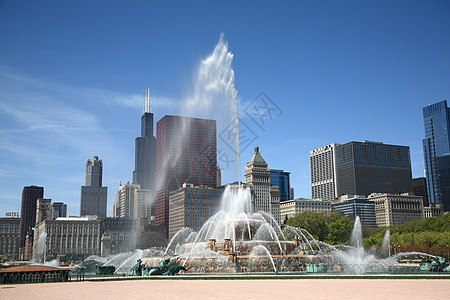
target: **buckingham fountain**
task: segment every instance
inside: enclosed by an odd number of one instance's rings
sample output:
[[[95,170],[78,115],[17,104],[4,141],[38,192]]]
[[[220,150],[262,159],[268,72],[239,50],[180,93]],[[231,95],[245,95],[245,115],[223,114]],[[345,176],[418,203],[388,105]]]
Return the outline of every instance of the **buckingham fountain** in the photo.
[[[252,213],[251,197],[249,188],[242,188],[238,186],[229,186],[225,189],[222,199],[221,210],[208,219],[197,233],[185,227],[174,235],[164,252],[167,257],[143,257],[143,264],[148,267],[157,267],[161,260],[170,256],[172,261],[186,268],[185,273],[235,273],[258,272],[282,272],[305,271],[306,264],[317,264],[321,263],[332,264],[333,256],[322,252],[320,244],[307,231],[287,226],[283,230],[271,215],[263,212]],[[292,238],[290,241],[286,236],[287,230]]]
[[[108,259],[96,257],[90,259],[92,263],[97,264],[97,274],[106,274],[108,270],[117,275],[147,276],[151,275],[202,274],[244,274],[267,273],[287,274],[316,273],[341,274],[386,274],[399,273],[408,274],[426,271],[448,271],[448,264],[440,258],[424,253],[404,253],[389,255],[389,232],[387,232],[381,251],[373,249],[366,250],[363,246],[360,219],[356,218],[349,245],[330,245],[315,239],[307,230],[284,225],[280,226],[271,215],[263,212],[252,212],[251,194],[249,189],[235,185],[226,187],[223,195],[220,211],[209,218],[198,232],[185,228],[178,231],[172,238],[165,249],[149,249],[120,254]],[[401,261],[408,257],[421,258],[422,262],[406,263]]]
[[[198,232],[185,228],[177,232],[172,238],[165,249],[155,249],[137,250],[131,253],[117,255],[107,260],[95,260],[101,265],[100,273],[107,269],[113,270],[115,274],[145,275],[206,274],[244,274],[267,273],[289,274],[300,273],[357,274],[415,273],[437,269],[445,270],[448,265],[444,262],[439,262],[439,258],[423,253],[404,253],[391,256],[389,252],[389,233],[387,233],[381,251],[365,250],[362,244],[361,223],[357,216],[349,245],[333,246],[317,240],[306,230],[288,226],[279,226],[271,215],[263,212],[252,212],[251,194],[249,189],[235,185],[227,187],[224,192],[220,211],[210,217]],[[409,255],[428,260],[428,264],[399,264],[400,259]]]

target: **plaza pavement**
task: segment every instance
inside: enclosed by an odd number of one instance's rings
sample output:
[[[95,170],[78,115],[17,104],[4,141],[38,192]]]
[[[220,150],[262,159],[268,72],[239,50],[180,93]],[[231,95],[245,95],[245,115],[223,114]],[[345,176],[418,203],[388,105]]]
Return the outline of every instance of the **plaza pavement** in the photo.
[[[404,299],[450,299],[450,280],[444,279],[292,279],[283,280],[133,280],[119,281],[47,283],[11,285],[0,285],[0,299],[99,299],[103,300],[116,299],[210,299],[316,299],[389,299],[395,300]]]

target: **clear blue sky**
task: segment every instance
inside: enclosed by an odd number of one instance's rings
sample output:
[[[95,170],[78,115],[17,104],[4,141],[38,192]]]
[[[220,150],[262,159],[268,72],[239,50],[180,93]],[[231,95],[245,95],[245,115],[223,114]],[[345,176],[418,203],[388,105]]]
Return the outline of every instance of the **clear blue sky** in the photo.
[[[156,121],[166,114],[179,114],[180,103],[192,84],[192,78],[202,59],[212,52],[222,31],[233,55],[238,95],[242,108],[261,92],[265,92],[282,111],[282,116],[275,116],[261,129],[241,112],[242,120],[255,131],[257,138],[252,144],[257,144],[269,167],[290,171],[296,197],[310,197],[309,151],[333,142],[343,143],[355,140],[371,140],[410,146],[414,177],[423,176],[423,158],[421,142],[424,135],[421,107],[450,97],[450,1],[250,1],[243,3],[239,1],[125,1],[14,1],[2,0],[0,6],[0,215],[19,209],[22,187],[28,185],[45,186],[45,197],[68,203],[69,215],[79,214],[80,187],[84,184],[86,159],[97,154],[104,162],[104,185],[108,187],[108,214],[111,214],[114,195],[120,181],[131,181],[134,164],[134,138],[139,135],[139,125],[146,88],[151,88]],[[253,145],[242,152],[242,165],[251,158]]]

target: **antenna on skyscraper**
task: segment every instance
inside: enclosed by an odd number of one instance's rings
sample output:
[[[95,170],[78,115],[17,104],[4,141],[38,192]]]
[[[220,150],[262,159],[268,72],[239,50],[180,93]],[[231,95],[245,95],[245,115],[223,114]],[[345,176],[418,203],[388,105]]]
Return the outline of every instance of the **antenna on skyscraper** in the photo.
[[[150,105],[150,111],[149,111],[151,114],[152,110],[152,100],[150,99],[149,88],[148,90]]]
[[[144,113],[148,113],[151,112],[150,97],[150,93],[148,88],[146,91],[146,99],[144,109]]]
[[[144,113],[148,113],[149,106],[148,105],[149,92],[147,88],[146,91],[146,96],[145,100]]]

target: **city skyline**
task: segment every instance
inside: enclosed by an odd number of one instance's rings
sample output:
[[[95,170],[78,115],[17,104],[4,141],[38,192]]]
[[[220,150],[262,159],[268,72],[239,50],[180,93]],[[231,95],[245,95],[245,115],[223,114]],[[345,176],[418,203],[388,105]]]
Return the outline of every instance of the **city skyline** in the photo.
[[[37,185],[45,188],[47,198],[68,204],[67,215],[77,215],[79,211],[80,188],[83,184],[86,158],[98,155],[104,162],[103,185],[115,192],[121,182],[132,181],[134,166],[134,142],[139,133],[146,88],[150,88],[153,105],[154,124],[165,115],[183,115],[182,104],[195,88],[193,82],[200,63],[212,53],[222,31],[234,58],[233,66],[242,126],[254,135],[243,135],[240,170],[242,182],[244,165],[251,157],[254,145],[264,149],[264,158],[272,168],[290,172],[290,182],[297,197],[311,197],[309,159],[309,151],[333,143],[368,140],[410,147],[413,177],[422,177],[425,170],[422,147],[424,133],[422,108],[449,98],[450,92],[450,7],[445,2],[410,1],[363,3],[354,0],[338,4],[327,1],[319,3],[291,2],[281,3],[259,2],[247,7],[234,3],[219,7],[196,4],[177,3],[175,11],[172,3],[139,3],[134,6],[103,6],[107,3],[86,4],[54,3],[47,8],[31,2],[25,8],[18,3],[5,1],[0,12],[0,35],[4,41],[0,47],[0,177],[3,183],[0,189],[0,214],[19,210],[23,186]],[[261,92],[280,110],[261,124],[250,111]],[[222,183],[235,181],[227,168],[222,168]],[[114,193],[109,192],[107,214],[111,217]],[[217,128],[218,142],[222,131]]]

